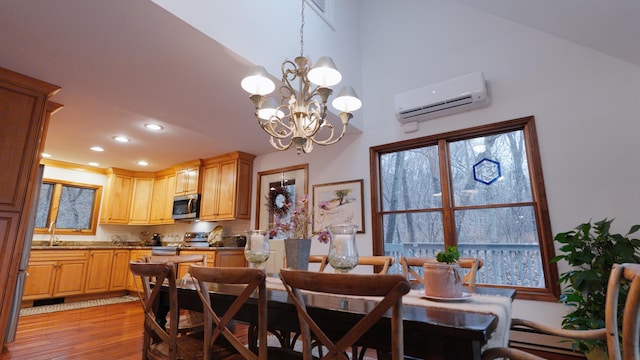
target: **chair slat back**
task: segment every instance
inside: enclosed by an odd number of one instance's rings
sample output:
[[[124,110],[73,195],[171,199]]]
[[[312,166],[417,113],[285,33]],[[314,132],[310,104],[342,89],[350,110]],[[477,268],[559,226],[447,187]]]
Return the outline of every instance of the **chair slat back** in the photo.
[[[205,315],[205,360],[208,360],[216,339],[222,336],[246,359],[257,360],[267,360],[267,312],[265,274],[261,269],[247,268],[209,267],[194,265],[190,265],[189,271],[194,280],[200,298],[202,302]],[[257,288],[258,295],[258,356],[249,350],[234,334],[228,327],[229,323]],[[241,293],[223,314],[216,313],[213,308],[210,296],[208,283],[245,285]]]
[[[200,265],[207,266],[207,256],[203,254],[193,254],[189,255],[154,255],[146,256],[144,259],[145,262],[158,263],[167,263],[171,262],[175,265],[174,271],[176,278],[180,278],[188,273],[188,266],[191,264],[196,264]]]
[[[400,261],[403,271],[404,276],[413,284],[415,285],[424,283],[424,279],[415,269],[415,267],[421,268],[426,262],[436,262],[435,258],[403,257],[401,257]],[[467,287],[468,291],[475,292],[477,274],[478,270],[484,265],[483,259],[477,258],[460,258],[458,262],[461,268],[469,269],[469,270],[462,279],[463,285]]]
[[[328,263],[328,259],[326,255],[310,255],[309,259],[309,263],[319,263],[320,265],[318,272],[323,272],[325,268]]]
[[[161,284],[167,281],[169,288],[170,321],[177,324],[179,315],[176,285],[176,281],[173,264],[148,263],[130,262],[129,267],[134,276],[139,277],[142,285],[141,302],[144,314],[143,359],[149,358],[149,353],[155,336],[168,346],[169,352],[169,358],[173,360],[177,359],[178,355],[177,337],[178,333],[177,327],[170,327],[168,331],[160,324],[156,320],[156,315],[154,311],[154,306],[160,293],[161,286],[150,287],[152,283]]]
[[[398,360],[403,358],[402,296],[409,292],[410,286],[407,280],[400,275],[358,274],[324,273],[282,269],[279,274],[297,310],[302,336],[304,360],[311,360],[311,334],[315,335],[314,339],[327,348],[328,352],[322,359],[348,359],[346,351],[391,308],[391,332],[392,360]],[[342,338],[335,341],[329,338],[307,311],[305,300],[302,291],[306,290],[333,294],[361,296],[383,296],[382,300],[356,323]]]
[[[614,264],[611,273],[608,283],[605,316],[605,325],[607,329],[607,345],[610,359],[638,360],[640,356],[640,264],[627,264]],[[620,348],[618,326],[618,306],[621,290],[621,285],[623,280],[628,282],[629,286],[622,316],[622,353]]]
[[[380,266],[383,268],[377,274],[387,274],[389,269],[395,262],[394,258],[391,256],[359,256],[358,261],[358,265],[363,265]]]

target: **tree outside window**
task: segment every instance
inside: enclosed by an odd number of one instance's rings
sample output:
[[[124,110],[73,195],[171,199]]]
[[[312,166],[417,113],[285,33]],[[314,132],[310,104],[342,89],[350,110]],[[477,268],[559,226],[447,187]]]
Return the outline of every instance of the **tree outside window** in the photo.
[[[42,183],[37,209],[35,228],[35,233],[45,233],[53,231],[55,226],[55,234],[95,235],[97,223],[99,204],[103,187],[97,185],[81,184],[45,179]]]
[[[542,173],[533,116],[510,121],[374,147],[370,151],[377,166],[372,173],[372,207],[374,234],[374,253],[396,256],[432,257],[446,246],[457,245],[463,257],[479,257],[484,259],[484,266],[478,273],[478,284],[518,288],[519,299],[557,300],[557,269],[549,263],[553,255],[553,241],[550,229]]]

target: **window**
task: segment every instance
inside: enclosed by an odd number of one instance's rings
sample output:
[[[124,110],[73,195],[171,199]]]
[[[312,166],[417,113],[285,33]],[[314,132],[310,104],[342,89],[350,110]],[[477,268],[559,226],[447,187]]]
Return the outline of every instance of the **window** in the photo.
[[[436,252],[447,246],[457,245],[463,257],[482,257],[486,265],[478,272],[478,284],[516,288],[520,299],[556,300],[559,292],[557,284],[557,268],[549,263],[554,253],[533,116],[453,132],[378,146],[371,148],[371,163],[376,164],[371,175],[374,253],[397,256],[434,257]]]
[[[97,223],[99,204],[101,197],[102,187],[97,185],[80,184],[54,180],[45,179],[42,183],[38,202],[35,227],[35,233],[50,233],[53,229],[52,224],[55,224],[55,234],[80,235],[95,235]]]

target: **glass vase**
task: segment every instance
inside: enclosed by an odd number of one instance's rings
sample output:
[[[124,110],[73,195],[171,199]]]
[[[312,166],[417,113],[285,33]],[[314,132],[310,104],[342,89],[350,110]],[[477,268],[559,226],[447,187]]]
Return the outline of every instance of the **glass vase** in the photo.
[[[326,227],[330,234],[330,247],[328,255],[328,262],[337,272],[346,273],[355,268],[358,262],[358,253],[356,239],[357,226],[352,224],[339,224]]]
[[[254,268],[263,268],[264,263],[268,260],[270,253],[269,239],[268,239],[266,230],[249,230],[247,233],[247,237],[244,252],[246,260],[253,265]]]

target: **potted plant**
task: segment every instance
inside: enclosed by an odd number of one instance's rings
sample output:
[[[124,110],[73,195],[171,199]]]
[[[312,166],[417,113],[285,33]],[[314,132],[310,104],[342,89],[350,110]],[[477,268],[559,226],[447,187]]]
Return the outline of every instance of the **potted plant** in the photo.
[[[436,262],[428,262],[424,264],[424,283],[426,296],[442,298],[460,298],[462,295],[462,281],[460,275],[460,267],[458,263],[460,255],[456,246],[447,246],[445,250],[436,252]]]
[[[563,329],[596,329],[605,327],[605,314],[606,308],[605,304],[607,285],[613,263],[640,263],[640,239],[632,239],[628,237],[640,229],[640,225],[633,225],[626,235],[614,234],[609,231],[614,219],[605,219],[593,223],[589,222],[580,225],[570,231],[557,234],[554,240],[561,244],[559,249],[563,254],[555,256],[550,262],[556,263],[562,260],[566,261],[572,268],[559,276],[559,283],[564,286],[559,301],[574,309],[563,317],[562,325]],[[587,354],[593,351],[603,350],[606,354],[606,342],[596,341],[573,340],[573,348]],[[623,304],[626,298],[627,290],[622,287],[620,294],[620,300],[619,304]],[[623,315],[620,309],[617,314]]]

